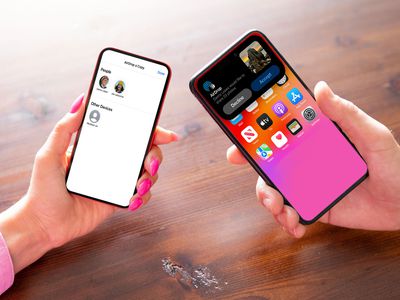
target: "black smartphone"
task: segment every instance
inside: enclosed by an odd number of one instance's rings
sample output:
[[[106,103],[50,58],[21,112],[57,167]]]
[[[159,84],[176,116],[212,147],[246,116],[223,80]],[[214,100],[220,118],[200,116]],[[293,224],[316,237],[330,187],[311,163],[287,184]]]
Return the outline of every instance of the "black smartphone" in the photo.
[[[368,176],[367,165],[356,149],[336,124],[330,120],[319,110],[312,93],[283,57],[262,32],[254,30],[245,34],[194,75],[190,83],[190,90],[263,179],[283,194],[286,204],[291,205],[299,214],[301,223],[309,224],[314,222]]]
[[[93,76],[87,98],[84,117],[76,139],[71,161],[66,177],[66,186],[69,192],[121,207],[128,207],[132,196],[136,191],[136,182],[142,173],[144,157],[151,146],[153,136],[166,92],[171,72],[167,64],[151,59],[112,48],[106,48],[100,53]]]

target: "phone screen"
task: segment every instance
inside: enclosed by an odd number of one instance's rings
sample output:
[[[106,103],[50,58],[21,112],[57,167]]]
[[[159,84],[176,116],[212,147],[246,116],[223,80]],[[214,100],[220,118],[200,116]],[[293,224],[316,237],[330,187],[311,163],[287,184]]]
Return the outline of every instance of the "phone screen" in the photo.
[[[304,222],[312,222],[343,196],[365,177],[367,172],[366,164],[353,146],[336,126],[319,109],[312,95],[296,74],[265,37],[257,32],[245,37],[193,79],[195,89],[214,117],[241,149],[247,153],[247,158],[252,161],[258,171],[278,189],[287,201],[299,214]]]
[[[120,206],[126,207],[135,191],[136,182],[141,173],[144,157],[149,146],[169,78],[169,69],[165,64],[113,49],[104,49],[100,55],[89,93],[85,114],[78,138],[67,178],[67,189],[74,193]]]

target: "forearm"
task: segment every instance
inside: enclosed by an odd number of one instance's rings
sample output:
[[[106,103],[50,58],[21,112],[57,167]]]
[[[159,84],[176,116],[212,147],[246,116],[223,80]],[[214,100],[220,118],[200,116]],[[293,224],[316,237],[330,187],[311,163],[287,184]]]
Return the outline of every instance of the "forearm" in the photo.
[[[13,263],[15,274],[35,261],[47,252],[50,248],[47,236],[40,226],[40,224],[29,211],[24,198],[0,214],[0,230],[7,244]]]

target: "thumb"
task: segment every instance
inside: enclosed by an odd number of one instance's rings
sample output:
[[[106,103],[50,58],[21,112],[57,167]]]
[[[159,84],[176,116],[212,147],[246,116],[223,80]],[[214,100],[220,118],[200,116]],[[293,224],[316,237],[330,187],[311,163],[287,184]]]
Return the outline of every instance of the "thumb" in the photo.
[[[83,106],[84,94],[82,93],[73,103],[69,112],[60,120],[57,123],[50,134],[44,146],[45,151],[57,157],[64,157],[70,143],[72,135],[78,130],[81,124],[84,112]]]
[[[393,137],[390,131],[386,126],[374,119],[356,106],[355,104],[336,95],[335,95],[326,82],[321,81],[317,83],[314,90],[315,96],[319,107],[324,114],[333,121],[336,122],[363,156],[367,154],[371,151],[385,150],[393,146]]]

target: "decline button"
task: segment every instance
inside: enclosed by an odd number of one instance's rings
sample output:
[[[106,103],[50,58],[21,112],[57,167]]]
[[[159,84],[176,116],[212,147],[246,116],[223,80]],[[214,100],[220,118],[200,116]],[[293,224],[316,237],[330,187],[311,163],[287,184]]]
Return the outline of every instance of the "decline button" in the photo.
[[[242,106],[242,104],[248,100],[252,95],[251,89],[245,88],[234,97],[228,102],[223,106],[223,112],[228,115],[230,115],[237,109]]]

